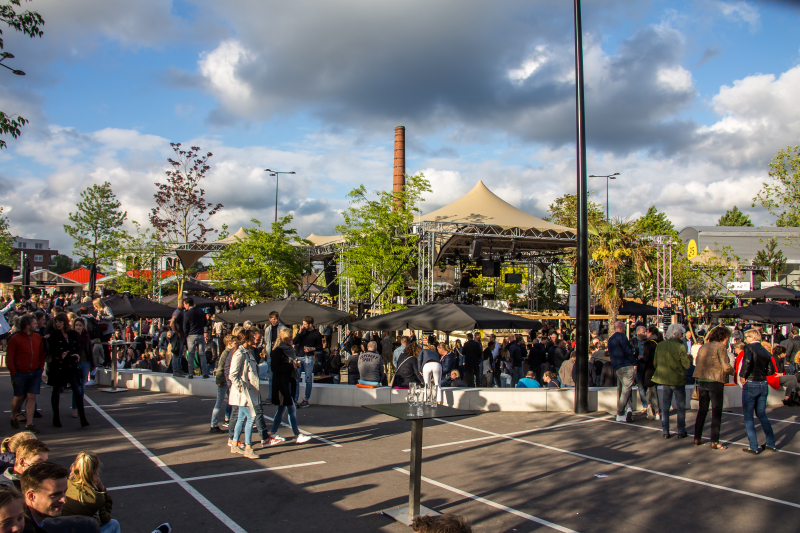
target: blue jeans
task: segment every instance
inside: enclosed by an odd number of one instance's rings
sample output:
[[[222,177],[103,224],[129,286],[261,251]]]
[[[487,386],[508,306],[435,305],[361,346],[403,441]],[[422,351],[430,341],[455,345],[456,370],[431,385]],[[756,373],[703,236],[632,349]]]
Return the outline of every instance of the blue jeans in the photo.
[[[523,367],[514,367],[512,377],[513,381],[512,383],[512,387],[516,387],[516,385],[519,381],[521,379],[524,377],[523,371]]]
[[[213,410],[212,409],[211,426],[212,428],[218,426],[219,413],[222,408],[228,404],[225,401],[227,393],[227,385],[218,386],[216,401]]]
[[[181,355],[185,350],[184,344],[181,342],[179,342],[180,349],[178,354],[172,353],[171,365],[174,373],[182,373],[181,362]]]
[[[198,354],[201,366],[202,375],[208,375],[208,372],[205,353],[205,341],[203,335],[189,335],[187,338],[187,346],[186,355],[188,362],[189,375],[194,375],[194,358],[195,352],[199,350]]]
[[[643,409],[648,409],[648,404],[646,390],[644,383],[645,370],[643,364],[637,371],[635,375],[635,381],[638,388],[638,392],[640,397],[641,403]],[[629,403],[632,409],[632,399]]]
[[[300,371],[305,373],[305,400],[309,400],[311,394],[313,382],[313,371],[315,360],[314,356],[305,356],[298,359],[301,361]],[[299,385],[298,385],[294,400],[297,402],[299,395]]]
[[[107,523],[100,525],[100,533],[120,533],[121,529],[118,521],[114,519],[110,519]]]
[[[91,365],[88,361],[80,362],[80,370],[81,374],[80,383],[80,393],[82,396],[85,392],[85,386],[88,380],[88,377],[91,370]],[[77,409],[77,406],[73,397],[72,405],[72,409]]]
[[[296,412],[296,405],[286,406],[280,405],[274,417],[270,433],[272,434],[276,434],[282,421],[284,410],[288,411],[288,417],[293,432],[296,436],[300,434],[297,423]]]
[[[685,424],[686,406],[686,391],[685,386],[676,386],[662,385],[661,408],[661,414],[662,430],[664,434],[669,434],[669,413],[674,395],[677,405],[677,431],[679,435],[683,435],[687,433]]]
[[[766,437],[766,445],[769,447],[776,447],[776,442],[775,437],[770,423],[766,414],[767,397],[769,391],[767,382],[746,382],[742,390],[742,399],[744,420],[750,447],[754,451],[758,449],[758,441],[754,421],[754,412],[761,425]]]
[[[253,443],[251,441],[254,417],[249,407],[245,406],[240,406],[238,410],[238,417],[235,428],[233,438],[234,442],[238,441],[244,427],[245,442],[245,446],[249,446]]]

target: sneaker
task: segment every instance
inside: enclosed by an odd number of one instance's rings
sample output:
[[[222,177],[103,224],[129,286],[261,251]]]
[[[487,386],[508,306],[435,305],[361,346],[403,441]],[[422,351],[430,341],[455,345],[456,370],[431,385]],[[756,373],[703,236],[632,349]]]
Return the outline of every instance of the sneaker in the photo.
[[[212,426],[210,429],[209,433],[215,434],[218,433],[223,433],[223,431],[217,426]]]
[[[96,381],[94,380],[88,380],[85,385],[88,386],[92,386],[96,385]]]
[[[661,416],[660,413],[655,415],[655,420],[659,421],[661,420]]]
[[[242,453],[243,453],[244,457],[251,459],[258,459],[259,457],[253,450],[251,447],[249,448],[245,448]]]
[[[39,432],[38,428],[33,424],[29,424],[25,426],[25,430],[30,432],[33,433],[38,434]]]
[[[156,528],[152,533],[169,533],[173,532],[171,527],[168,523],[164,523]]]
[[[268,440],[268,445],[270,446],[274,446],[282,443],[285,442],[285,439],[279,435],[275,435],[271,436]]]
[[[189,379],[193,379],[194,375],[192,374],[190,374],[186,377]]]
[[[625,416],[616,415],[616,422],[625,422],[627,421],[627,417]]]
[[[10,423],[11,427],[15,429],[19,429],[19,421],[15,418],[17,417],[14,417],[10,419]]]
[[[222,423],[222,427],[227,428],[229,428],[229,423],[230,422],[226,421]]]
[[[236,454],[243,454],[244,452],[244,448],[239,446],[232,446],[231,449],[231,453]]]
[[[633,421],[633,415],[631,410],[628,410],[625,417],[625,421],[628,423],[632,423]]]
[[[303,434],[301,434],[296,437],[296,444],[302,444],[307,442],[311,440],[310,436]]]
[[[304,399],[303,401],[298,404],[297,405],[298,408],[306,408],[310,406],[310,405],[308,401]]]

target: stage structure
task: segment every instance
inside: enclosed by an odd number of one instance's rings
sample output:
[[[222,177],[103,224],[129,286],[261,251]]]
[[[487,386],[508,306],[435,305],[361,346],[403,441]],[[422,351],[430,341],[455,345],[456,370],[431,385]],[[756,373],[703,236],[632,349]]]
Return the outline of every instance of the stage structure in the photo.
[[[565,250],[576,246],[576,233],[574,229],[554,224],[525,213],[498,197],[481,182],[465,195],[448,205],[421,217],[412,227],[412,233],[418,237],[418,303],[422,304],[437,299],[433,273],[437,264],[446,263],[459,265],[476,262],[479,258],[484,262],[495,263],[489,267],[493,271],[496,265],[502,272],[502,264],[525,264],[531,280],[533,269],[541,265],[553,265],[561,262]]]

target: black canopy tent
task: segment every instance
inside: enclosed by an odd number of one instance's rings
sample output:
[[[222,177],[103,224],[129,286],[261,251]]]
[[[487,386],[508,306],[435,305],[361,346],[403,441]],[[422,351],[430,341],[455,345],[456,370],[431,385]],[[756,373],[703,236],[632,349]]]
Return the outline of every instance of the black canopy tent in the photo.
[[[656,307],[629,301],[624,301],[618,310],[618,315],[648,316],[653,315],[657,315],[658,310]],[[603,315],[608,314],[604,308],[598,305],[590,309],[590,314],[599,315]]]
[[[111,311],[115,318],[170,318],[175,309],[152,300],[131,295],[127,293],[123,293],[103,298],[101,299]],[[76,312],[83,306],[88,307],[91,311],[92,305],[90,302],[70,305],[66,309]]]
[[[721,310],[712,312],[711,315],[716,318],[735,318],[773,324],[783,324],[800,322],[800,308],[785,304],[775,303],[766,303]]]
[[[789,300],[795,300],[800,299],[800,291],[784,286],[774,286],[763,289],[748,292],[741,295],[740,298],[745,299],[766,299]]]
[[[304,300],[300,300],[293,298],[288,298],[284,300],[275,300],[244,308],[221,313],[216,315],[216,320],[228,323],[242,323],[248,320],[256,324],[268,322],[270,312],[275,311],[279,313],[281,323],[288,325],[301,324],[305,316],[312,316],[318,325],[340,325],[349,323],[357,317],[353,315],[330,307],[320,305]]]
[[[191,296],[196,307],[202,308],[225,305],[224,303],[211,299],[199,296]],[[176,294],[162,297],[159,301],[163,304],[171,306],[169,307],[177,306],[177,302],[180,296]]]
[[[418,330],[436,330],[445,332],[460,331],[470,331],[476,329],[529,329],[536,330],[541,329],[542,325],[540,321],[484,307],[460,303],[450,300],[438,300],[427,304],[385,314],[354,322],[349,324],[350,330],[369,331],[395,331],[407,329]]]

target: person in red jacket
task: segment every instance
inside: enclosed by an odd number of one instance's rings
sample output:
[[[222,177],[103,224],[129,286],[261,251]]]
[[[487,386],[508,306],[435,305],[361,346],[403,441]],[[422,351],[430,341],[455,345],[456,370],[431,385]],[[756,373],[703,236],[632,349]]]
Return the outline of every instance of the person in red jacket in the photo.
[[[11,375],[14,394],[12,405],[10,424],[15,429],[19,429],[19,423],[16,417],[23,400],[27,395],[26,412],[26,430],[35,433],[39,432],[32,422],[36,403],[36,396],[40,391],[41,380],[45,361],[44,345],[40,335],[33,331],[33,316],[25,315],[19,319],[19,331],[9,338],[6,359],[6,365]]]

